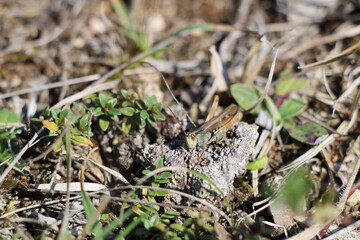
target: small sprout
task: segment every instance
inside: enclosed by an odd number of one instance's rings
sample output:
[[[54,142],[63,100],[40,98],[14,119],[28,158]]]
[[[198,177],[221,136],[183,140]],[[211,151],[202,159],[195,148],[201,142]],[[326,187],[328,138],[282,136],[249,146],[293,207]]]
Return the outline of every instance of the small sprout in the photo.
[[[254,161],[248,164],[246,167],[248,170],[256,170],[264,168],[267,164],[268,163],[268,159],[267,156],[262,156],[258,158]]]

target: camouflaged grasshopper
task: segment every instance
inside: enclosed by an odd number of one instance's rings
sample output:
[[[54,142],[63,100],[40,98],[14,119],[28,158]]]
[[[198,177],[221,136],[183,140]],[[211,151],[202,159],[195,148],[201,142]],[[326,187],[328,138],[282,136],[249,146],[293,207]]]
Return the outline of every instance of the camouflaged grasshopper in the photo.
[[[234,103],[229,106],[217,116],[214,116],[219,101],[219,97],[215,96],[212,106],[208,115],[206,121],[202,126],[195,130],[186,133],[186,141],[188,148],[195,148],[196,146],[203,147],[207,147],[210,143],[214,142],[218,142],[224,139],[226,136],[227,131],[231,129],[234,125],[234,124],[240,120],[242,116],[241,112],[237,111],[237,107]]]

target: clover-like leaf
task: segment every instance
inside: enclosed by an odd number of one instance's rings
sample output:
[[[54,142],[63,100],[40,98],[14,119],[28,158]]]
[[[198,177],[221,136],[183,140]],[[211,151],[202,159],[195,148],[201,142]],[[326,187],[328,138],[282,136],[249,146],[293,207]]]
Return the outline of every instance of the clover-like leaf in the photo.
[[[307,104],[304,100],[300,99],[289,99],[285,101],[284,101],[281,106],[280,105],[279,112],[280,114],[283,119],[287,119],[298,115],[299,114],[306,108]]]
[[[247,110],[254,106],[259,98],[260,95],[256,89],[242,84],[233,84],[231,87],[231,93],[233,97],[239,106],[240,106],[245,110]]]

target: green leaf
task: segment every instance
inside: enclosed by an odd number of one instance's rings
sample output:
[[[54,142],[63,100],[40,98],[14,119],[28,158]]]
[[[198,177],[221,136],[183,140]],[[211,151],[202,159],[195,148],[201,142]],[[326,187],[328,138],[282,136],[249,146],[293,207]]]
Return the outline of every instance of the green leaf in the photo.
[[[181,213],[177,211],[167,211],[163,213],[161,217],[164,218],[171,219],[181,215]]]
[[[66,118],[72,114],[72,111],[69,109],[65,109],[61,111],[59,115],[59,118],[62,119]]]
[[[108,100],[108,99],[105,93],[104,92],[100,92],[99,95],[99,99],[100,105],[104,108],[106,107]]]
[[[114,108],[114,107],[117,103],[118,100],[115,98],[111,98],[113,99],[108,100],[107,104],[110,108]]]
[[[153,164],[156,168],[156,169],[160,168],[164,166],[163,162],[163,158],[159,156],[155,159],[155,160]]]
[[[149,230],[153,227],[157,225],[160,221],[160,219],[158,215],[156,214],[154,214],[149,220],[145,220],[144,225],[144,227],[148,230]]]
[[[94,116],[97,117],[103,115],[104,113],[101,107],[97,107],[94,111]]]
[[[185,230],[185,228],[182,224],[174,223],[170,225],[170,229],[171,227],[173,229],[181,232]]]
[[[127,90],[123,89],[121,89],[121,93],[120,91],[122,97],[125,99],[129,97],[129,94]]]
[[[285,72],[282,72],[279,79],[278,80],[279,83],[275,86],[275,93],[277,96],[281,96],[290,92],[298,90],[307,87],[310,83],[311,82],[307,79],[303,78],[295,77],[293,73],[287,71],[283,71]]]
[[[125,133],[129,133],[131,131],[132,127],[132,123],[130,122],[123,122],[122,125],[122,129]]]
[[[284,126],[289,133],[291,137],[301,142],[309,144],[317,144],[319,140],[320,140],[328,134],[327,130],[319,125],[314,123],[296,124],[293,119],[289,119],[285,121]]]
[[[156,121],[153,116],[149,116],[147,119],[147,120],[151,125],[155,125],[156,123]]]
[[[163,190],[152,190],[151,192],[151,196],[157,197],[155,196],[162,197],[167,196],[168,192],[169,191]],[[149,192],[150,194],[150,191]]]
[[[245,110],[247,110],[254,106],[259,98],[260,94],[258,92],[255,88],[240,84],[236,83],[238,84],[233,84],[231,87],[231,93],[233,97],[239,106],[240,106]]]
[[[254,161],[248,164],[246,167],[248,170],[256,170],[264,168],[268,163],[268,159],[267,156],[262,156],[258,158]]]
[[[140,128],[144,128],[146,125],[146,121],[144,119],[140,119],[140,123],[139,126]]]
[[[163,107],[162,103],[157,103],[152,106],[152,110],[156,113],[159,113]]]
[[[111,115],[118,116],[116,115],[120,115],[123,113],[119,110],[121,109],[113,108],[111,109],[107,112]]]
[[[138,108],[142,110],[148,110],[148,108],[146,104],[142,101],[140,100],[136,100],[135,103]]]
[[[20,122],[20,118],[15,112],[5,109],[1,109],[0,112],[0,122],[3,123],[15,123]]]
[[[119,119],[118,115],[110,115],[110,119],[116,122],[120,121],[119,120]]]
[[[119,109],[120,113],[126,116],[133,116],[135,112],[135,109],[130,107],[124,107]]]
[[[145,119],[149,118],[149,115],[147,111],[146,110],[142,110],[141,109],[140,114],[141,119]]]
[[[101,129],[101,130],[106,131],[109,126],[110,122],[107,118],[100,118],[99,121],[99,125]]]
[[[172,173],[168,172],[163,172],[154,176],[159,179],[168,179],[172,178],[173,174],[172,176]]]
[[[279,112],[280,114],[283,119],[287,119],[296,116],[306,109],[307,103],[301,99],[289,99],[285,101],[284,101],[281,106],[280,105]]]
[[[153,115],[153,117],[159,120],[163,120],[161,121],[166,120],[166,118],[164,114],[160,112],[158,113]]]
[[[87,113],[86,115],[82,116],[79,120],[79,126],[83,129],[87,127],[89,122],[89,117]]]
[[[59,118],[59,114],[61,110],[57,108],[58,109],[54,109],[50,110],[50,114],[53,119],[54,117],[54,121],[55,120]]]
[[[148,106],[150,108],[157,103],[157,98],[155,96],[151,96],[151,97],[146,96],[145,95],[144,100]]]

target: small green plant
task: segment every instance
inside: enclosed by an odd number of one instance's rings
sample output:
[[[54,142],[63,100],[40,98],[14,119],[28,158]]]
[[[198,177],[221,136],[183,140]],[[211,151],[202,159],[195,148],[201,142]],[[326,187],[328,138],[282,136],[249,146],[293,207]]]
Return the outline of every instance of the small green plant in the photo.
[[[116,13],[117,14],[122,26],[118,27],[118,30],[131,40],[140,51],[144,51],[149,49],[151,47],[149,44],[145,31],[139,31],[135,28],[133,23],[129,14],[129,12],[124,2],[120,0],[113,0],[112,3],[114,9]]]
[[[291,72],[283,72],[280,76],[275,87],[275,101],[270,97],[266,95],[264,102],[251,112],[257,115],[262,110],[272,119],[273,119],[278,130],[279,130],[283,127],[288,131],[291,137],[301,142],[309,144],[315,144],[317,139],[327,134],[326,129],[314,123],[299,123],[299,121],[295,118],[307,108],[307,102],[300,98],[289,98],[289,93],[305,88],[309,85],[309,80],[304,78],[295,77]],[[231,87],[231,91],[232,95],[238,104],[240,106],[245,110],[247,110],[254,106],[260,96],[260,94],[257,89],[240,84],[233,84]]]
[[[106,130],[108,127],[111,121],[121,122],[123,131],[127,133],[138,130],[145,127],[147,123],[154,125],[157,120],[165,120],[165,115],[161,113],[162,107],[162,103],[158,102],[155,96],[149,97],[145,96],[142,101],[135,92],[131,94],[127,91],[123,89],[120,93],[120,95],[117,99],[108,93],[102,92],[93,100],[94,106],[91,108],[94,112],[94,116],[99,117],[99,125],[102,130]]]
[[[70,134],[72,142],[78,144],[85,146],[92,146],[93,144],[89,139],[93,134],[90,124],[92,117],[95,117],[101,130],[107,130],[111,122],[120,122],[125,133],[138,130],[145,127],[147,123],[154,125],[157,120],[165,120],[165,115],[161,113],[163,105],[157,101],[156,97],[147,97],[146,95],[142,101],[136,93],[130,94],[125,90],[121,90],[120,96],[114,97],[110,92],[101,92],[97,95],[92,97],[92,103],[89,105],[82,105],[74,103],[73,108],[76,110],[68,109],[51,109],[47,108],[44,113],[40,118],[33,120],[41,121],[44,126],[50,131],[51,135],[59,135],[64,131],[67,124],[70,124]],[[64,138],[59,140],[54,149],[55,152],[59,151],[64,143]]]
[[[71,141],[77,144],[85,146],[93,146],[92,142],[85,136],[89,137],[93,135],[91,131],[89,131],[89,119],[87,114],[83,115],[79,114],[75,114],[71,109],[63,109],[65,110],[57,109],[51,109],[47,108],[44,113],[44,115],[40,119],[45,127],[50,131],[51,135],[60,135],[65,129],[67,124],[70,124],[70,131]],[[60,151],[61,147],[65,141],[65,137],[61,138],[54,148],[55,153],[56,152]],[[53,120],[47,120],[51,118]]]
[[[170,211],[164,211],[159,205],[146,205],[139,203],[124,203],[125,210],[124,214],[117,218],[106,213],[102,213],[102,215],[96,214],[96,210],[91,201],[84,191],[82,194],[86,216],[88,220],[92,220],[91,229],[88,229],[87,234],[95,234],[95,239],[104,239],[112,231],[119,229],[116,239],[121,239],[135,237],[141,237],[145,239],[156,236],[160,239],[178,240],[183,239],[198,239],[199,235],[203,239],[216,239],[216,235],[214,230],[213,223],[215,219],[209,212],[203,211],[188,211],[185,216],[183,215],[183,220],[181,224],[175,220],[182,214],[176,210]],[[145,200],[154,203],[163,202],[164,198],[167,194],[167,191],[142,188],[133,191],[122,197],[137,200]],[[172,177],[171,172],[163,172],[149,178],[147,185],[154,187],[160,187],[169,182]],[[152,167],[143,171],[145,175],[155,170],[163,167],[163,159],[158,157],[154,162]],[[106,227],[100,223],[106,223]],[[95,215],[97,219],[93,222]]]
[[[158,205],[149,206],[138,204],[133,204],[128,206],[130,208],[140,217],[141,223],[133,234],[136,236],[149,237],[155,234],[161,236],[161,239],[195,239],[199,236],[201,236],[205,239],[216,239],[214,233],[214,229],[211,223],[216,219],[211,217],[209,212],[203,211],[199,212],[195,211],[188,211],[186,214],[185,220],[181,225],[174,220],[182,214],[177,211],[163,211]],[[145,199],[150,202],[162,202],[164,197],[167,195],[167,191],[161,190],[144,189],[135,191],[130,197],[134,199]],[[163,172],[153,176],[149,180],[149,185],[153,187],[160,187],[164,184],[168,183],[172,177],[171,172]],[[142,173],[146,175],[152,171],[163,167],[163,159],[159,157],[154,161],[152,168],[143,171]]]

